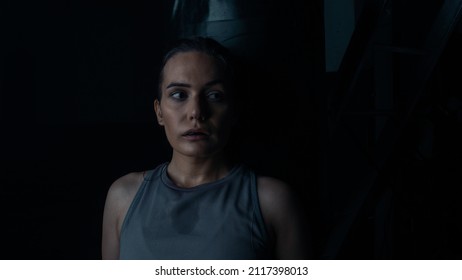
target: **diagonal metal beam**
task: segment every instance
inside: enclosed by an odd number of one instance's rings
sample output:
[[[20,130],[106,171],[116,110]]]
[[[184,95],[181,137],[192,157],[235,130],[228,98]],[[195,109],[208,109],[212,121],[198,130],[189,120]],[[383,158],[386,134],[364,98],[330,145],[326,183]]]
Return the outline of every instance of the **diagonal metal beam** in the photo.
[[[460,19],[462,8],[462,0],[446,0],[437,15],[427,36],[422,48],[426,55],[420,56],[417,62],[413,63],[411,70],[405,73],[406,81],[399,88],[399,95],[404,95],[408,97],[408,102],[399,110],[394,118],[387,121],[377,141],[375,148],[375,161],[374,166],[363,164],[356,174],[363,174],[357,179],[359,188],[356,194],[348,202],[344,209],[345,215],[341,217],[334,227],[327,239],[326,245],[322,257],[329,259],[337,256],[360,210],[374,185],[377,178],[378,172],[384,165],[392,151],[402,131],[406,126],[415,106],[423,94],[428,81],[441,55],[447,44],[449,38]],[[345,103],[355,88],[356,77],[352,77],[351,83],[346,89],[347,93]],[[340,110],[339,117],[346,106],[344,104]],[[364,52],[370,51],[366,48]],[[358,76],[362,73],[355,73]]]
[[[336,84],[332,91],[329,95],[339,103],[335,112],[331,112],[333,119],[330,125],[330,136],[334,131],[354,92],[355,87],[364,67],[368,60],[368,54],[372,51],[374,44],[374,39],[377,33],[377,29],[384,17],[386,17],[391,1],[389,0],[374,0],[372,1],[365,1],[365,5],[361,12],[360,16],[339,68]]]

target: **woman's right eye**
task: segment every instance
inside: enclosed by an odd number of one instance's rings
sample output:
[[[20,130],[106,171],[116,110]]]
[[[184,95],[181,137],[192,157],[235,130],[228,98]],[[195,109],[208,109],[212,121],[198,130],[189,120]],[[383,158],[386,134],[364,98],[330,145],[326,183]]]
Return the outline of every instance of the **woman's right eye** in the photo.
[[[178,100],[182,100],[186,99],[187,95],[185,92],[179,91],[175,91],[171,93],[170,92],[169,96],[174,99]]]

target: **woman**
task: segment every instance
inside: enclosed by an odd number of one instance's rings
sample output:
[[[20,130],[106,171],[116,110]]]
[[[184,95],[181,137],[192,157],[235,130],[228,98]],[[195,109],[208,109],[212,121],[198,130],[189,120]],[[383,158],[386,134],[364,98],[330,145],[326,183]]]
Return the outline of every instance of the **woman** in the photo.
[[[115,181],[110,188],[106,200],[103,223],[102,258],[107,259],[263,259],[269,258],[290,259],[301,259],[309,257],[305,243],[306,237],[302,230],[302,224],[288,186],[283,182],[273,178],[257,176],[245,166],[228,161],[224,151],[231,129],[237,118],[237,93],[234,68],[227,50],[210,38],[181,39],[166,55],[160,75],[159,94],[154,103],[154,108],[159,125],[163,126],[168,140],[173,150],[171,160],[150,171],[128,174]]]

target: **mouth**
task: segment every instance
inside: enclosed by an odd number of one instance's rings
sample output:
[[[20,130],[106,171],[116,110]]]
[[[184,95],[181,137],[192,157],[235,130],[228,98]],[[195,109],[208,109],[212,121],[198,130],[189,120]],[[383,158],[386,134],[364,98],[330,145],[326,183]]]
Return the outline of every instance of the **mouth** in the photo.
[[[209,133],[207,131],[200,129],[191,129],[182,134],[183,137],[189,140],[201,140],[206,139],[209,137]]]

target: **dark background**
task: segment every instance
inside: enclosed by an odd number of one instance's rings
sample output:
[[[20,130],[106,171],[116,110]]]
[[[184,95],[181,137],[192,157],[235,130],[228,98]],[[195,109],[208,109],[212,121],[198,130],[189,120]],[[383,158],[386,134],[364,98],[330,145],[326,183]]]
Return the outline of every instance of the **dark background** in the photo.
[[[315,259],[462,259],[461,157],[462,91],[460,84],[462,29],[459,20],[460,1],[348,1],[353,13],[352,22],[334,1],[256,1],[226,1],[237,7],[233,20],[224,21],[237,31],[223,41],[246,61],[246,82],[241,96],[245,107],[232,142],[235,155],[258,172],[287,181],[303,201],[305,222],[311,226]],[[155,122],[152,108],[158,62],[165,43],[175,37],[203,33],[207,26],[217,28],[216,35],[225,29],[206,21],[210,1],[184,1],[183,12],[172,16],[173,1],[2,1],[0,8],[0,72],[1,176],[0,201],[2,214],[1,235],[3,242],[0,259],[100,259],[102,215],[106,193],[113,180],[129,172],[150,169],[169,159],[170,151],[162,131]],[[343,48],[339,38],[347,37]]]

